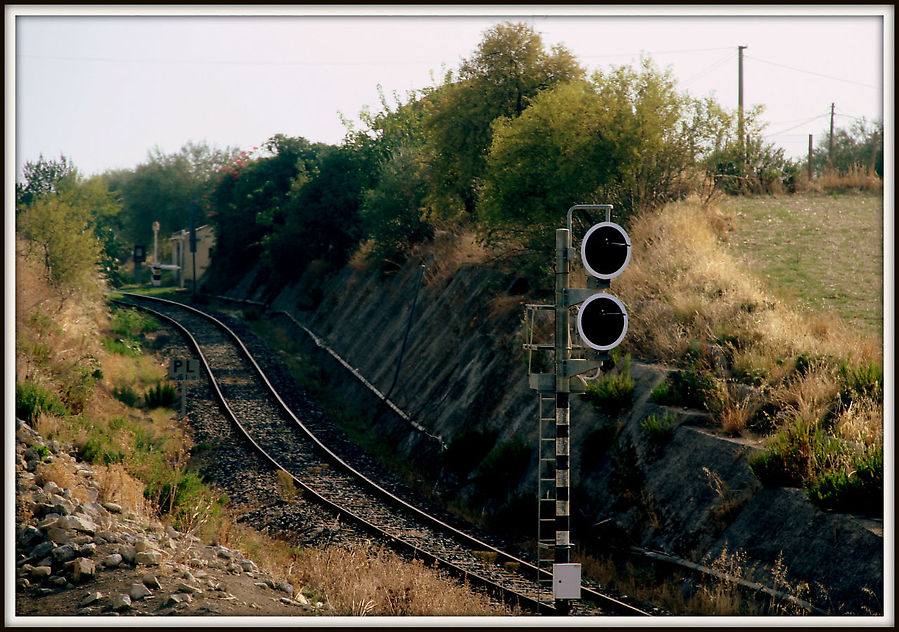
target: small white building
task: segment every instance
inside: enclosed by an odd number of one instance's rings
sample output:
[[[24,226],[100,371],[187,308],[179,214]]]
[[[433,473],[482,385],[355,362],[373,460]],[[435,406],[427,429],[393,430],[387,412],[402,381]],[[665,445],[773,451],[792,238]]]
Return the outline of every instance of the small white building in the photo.
[[[215,243],[215,235],[212,225],[204,225],[196,228],[196,248],[195,259],[190,250],[190,231],[186,229],[173,234],[170,238],[172,257],[172,264],[180,267],[175,271],[176,281],[181,288],[185,288],[185,280],[194,281],[194,264],[197,278],[201,278],[209,266],[213,255]]]

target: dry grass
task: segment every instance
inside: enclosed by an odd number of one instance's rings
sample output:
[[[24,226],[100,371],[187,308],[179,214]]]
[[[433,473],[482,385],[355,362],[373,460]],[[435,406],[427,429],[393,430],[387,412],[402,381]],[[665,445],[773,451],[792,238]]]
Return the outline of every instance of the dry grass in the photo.
[[[625,350],[643,357],[656,357],[672,363],[683,357],[693,342],[730,344],[734,365],[749,372],[777,373],[777,361],[796,357],[802,353],[843,358],[854,349],[859,359],[879,359],[880,351],[869,337],[862,336],[837,320],[802,315],[787,301],[777,297],[723,245],[730,231],[730,219],[714,207],[704,207],[696,199],[669,205],[660,211],[637,216],[629,230],[634,252],[628,269],[615,281],[615,292],[629,307],[629,330],[623,344]]]
[[[877,175],[871,166],[855,165],[845,172],[841,172],[834,169],[828,169],[810,183],[810,189],[818,191],[833,191],[860,190],[882,192],[883,188],[883,181]]]
[[[504,614],[501,610],[490,605],[486,598],[476,598],[469,589],[439,577],[437,572],[419,560],[407,562],[387,549],[375,547],[369,549],[354,547],[347,549],[332,547],[325,549],[306,549],[300,557],[295,572],[304,586],[315,587],[311,590],[326,595],[339,614],[362,616],[484,616]]]
[[[472,232],[464,230],[437,230],[432,241],[428,243],[416,245],[412,250],[411,258],[424,258],[423,262],[426,266],[423,284],[427,286],[445,284],[450,280],[460,267],[485,262],[488,252]]]

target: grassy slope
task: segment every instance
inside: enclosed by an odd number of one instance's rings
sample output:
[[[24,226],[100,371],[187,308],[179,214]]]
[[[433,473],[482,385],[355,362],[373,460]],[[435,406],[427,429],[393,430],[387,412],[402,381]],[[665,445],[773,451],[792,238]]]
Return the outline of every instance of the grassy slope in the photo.
[[[798,305],[812,312],[832,313],[869,333],[880,334],[883,329],[883,199],[881,193],[857,193],[829,194],[814,193],[779,196],[748,196],[727,198],[720,203],[722,210],[735,215],[736,230],[730,241],[733,251],[770,282],[771,287],[796,301]]]

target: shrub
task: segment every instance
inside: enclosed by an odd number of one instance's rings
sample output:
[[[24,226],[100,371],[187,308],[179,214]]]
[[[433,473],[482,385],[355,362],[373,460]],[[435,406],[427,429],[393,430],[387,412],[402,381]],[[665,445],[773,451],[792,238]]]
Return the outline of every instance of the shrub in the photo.
[[[172,407],[176,399],[176,391],[174,385],[168,383],[158,382],[155,386],[145,391],[144,396],[145,403],[148,408],[167,408]]]
[[[582,397],[591,403],[598,412],[609,414],[615,414],[631,406],[633,401],[633,395],[635,384],[629,373],[631,358],[628,353],[620,367],[616,367],[615,371],[602,374],[598,379],[587,382],[586,391]]]
[[[813,502],[826,509],[851,513],[859,513],[875,516],[883,516],[883,448],[874,447],[854,456],[851,470],[841,470],[822,472],[815,477],[808,490],[808,496]]]
[[[650,443],[655,447],[659,447],[663,445],[668,441],[677,425],[677,415],[673,413],[667,413],[661,418],[654,414],[649,415],[640,422],[641,429],[645,432]]]
[[[694,365],[686,371],[674,372],[670,374],[666,380],[653,389],[651,396],[652,400],[660,404],[667,405],[671,404],[699,408],[705,407],[708,394],[716,388],[714,379],[711,375],[699,369]]]
[[[113,311],[110,321],[110,327],[113,332],[119,335],[127,338],[136,339],[142,334],[153,332],[158,329],[158,322],[153,318],[140,312],[134,308],[118,308]]]
[[[16,417],[20,418],[32,425],[37,421],[41,413],[57,416],[66,416],[69,411],[58,396],[47,389],[31,381],[27,381],[23,383],[16,383]]]
[[[126,385],[118,385],[113,388],[112,395],[119,401],[130,407],[135,407],[139,399],[139,395],[135,391],[130,385],[124,384]]]

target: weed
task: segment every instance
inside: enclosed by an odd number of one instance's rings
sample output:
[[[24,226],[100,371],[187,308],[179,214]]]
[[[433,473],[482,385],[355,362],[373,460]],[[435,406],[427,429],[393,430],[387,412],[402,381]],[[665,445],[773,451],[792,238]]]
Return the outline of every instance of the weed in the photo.
[[[149,333],[157,330],[159,325],[155,319],[142,313],[134,308],[114,308],[110,320],[110,327],[113,332],[128,339],[137,339],[142,334]]]
[[[59,397],[48,389],[32,381],[26,381],[22,383],[16,383],[16,416],[22,419],[31,425],[35,423],[42,413],[57,416],[64,416],[70,413]]]
[[[501,503],[505,503],[531,464],[533,448],[518,437],[499,444],[488,454],[476,471],[474,479],[477,495]]]
[[[587,382],[586,391],[582,396],[585,400],[590,402],[598,412],[613,415],[631,406],[633,401],[633,395],[635,384],[630,375],[631,356],[628,354],[614,372],[606,372],[596,379]]]
[[[825,471],[818,474],[812,482],[808,491],[809,498],[823,508],[843,512],[879,516],[883,514],[883,451],[878,445],[856,455],[852,458],[852,468],[848,470]]]
[[[276,483],[278,490],[278,494],[281,500],[289,502],[295,498],[297,493],[297,489],[294,481],[290,474],[283,470],[278,470],[276,473]]]
[[[442,453],[442,462],[447,471],[463,477],[472,472],[490,451],[493,447],[500,431],[488,428],[486,422],[482,422],[479,426],[462,430],[459,434],[455,435]]]
[[[664,414],[661,418],[654,414],[649,415],[640,422],[640,427],[646,434],[651,445],[658,448],[667,443],[677,426],[677,415],[669,412]]]
[[[142,353],[140,342],[135,340],[119,338],[115,339],[105,338],[102,341],[103,346],[108,352],[132,357],[140,356]]]
[[[131,386],[127,384],[122,384],[114,387],[111,394],[119,401],[130,407],[135,407],[139,400],[139,396]]]
[[[717,388],[713,376],[693,365],[686,371],[678,371],[670,373],[667,379],[651,391],[651,400],[664,405],[680,405],[697,408],[702,408],[706,406],[706,402],[710,392]]]
[[[155,386],[144,392],[144,400],[147,407],[151,409],[156,408],[171,408],[176,399],[176,391],[174,385],[159,381]]]

